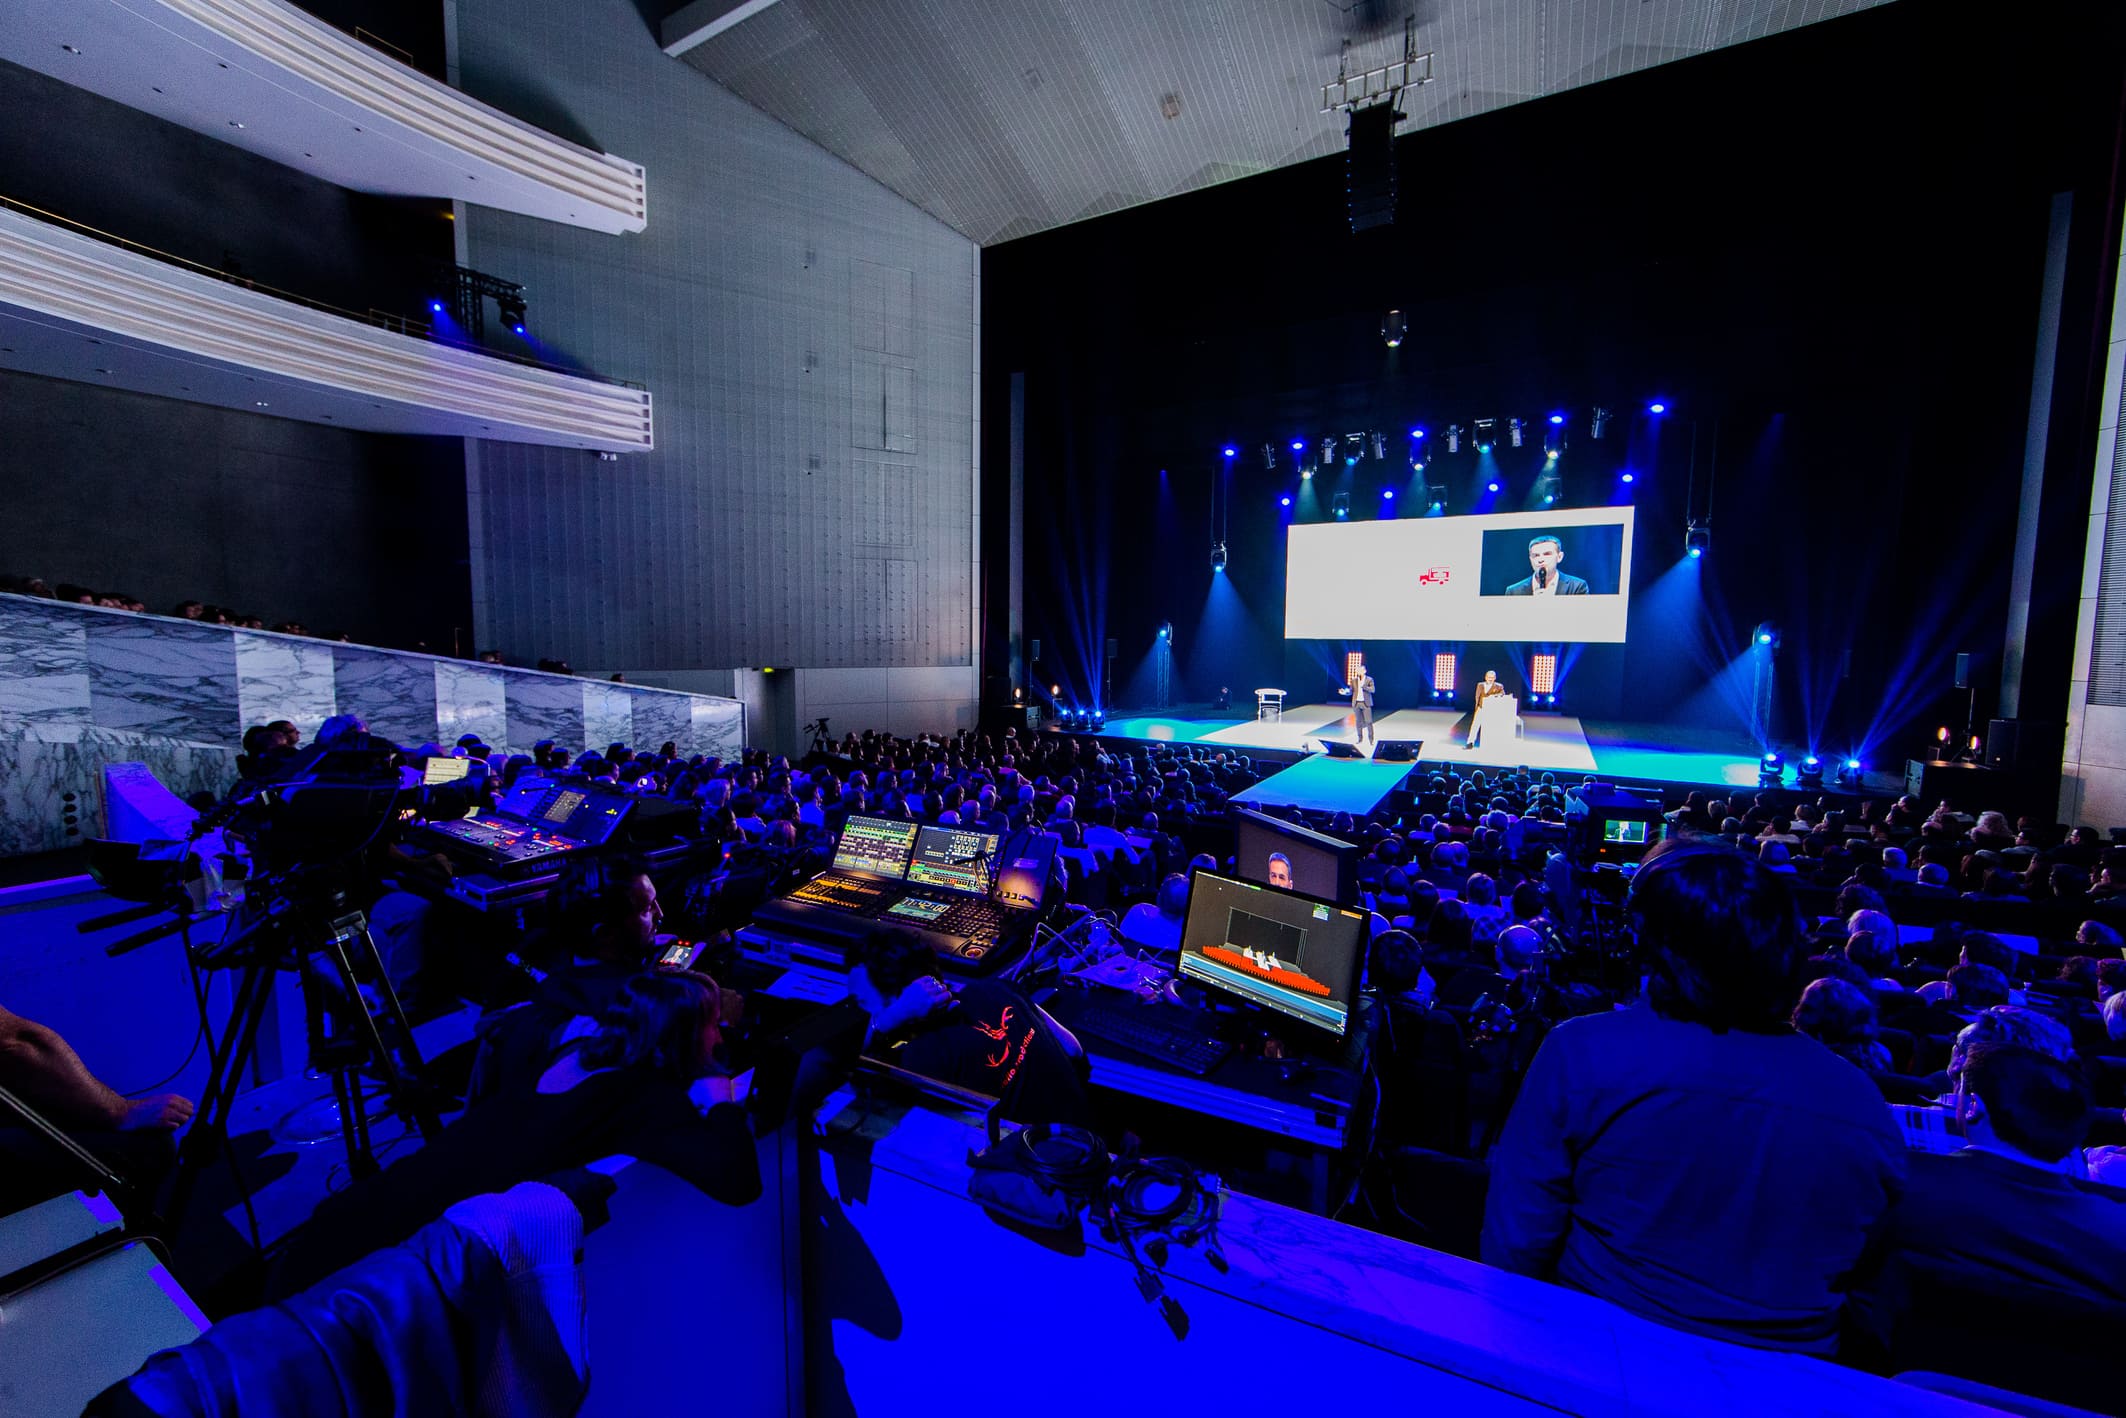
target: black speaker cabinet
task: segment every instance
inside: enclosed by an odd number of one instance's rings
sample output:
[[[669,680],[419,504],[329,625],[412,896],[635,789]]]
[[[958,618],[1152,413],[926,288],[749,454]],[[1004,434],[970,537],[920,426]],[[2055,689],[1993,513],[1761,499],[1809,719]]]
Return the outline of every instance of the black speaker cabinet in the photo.
[[[2020,730],[2019,720],[1992,719],[1989,723],[1985,744],[1986,767],[2002,770],[2012,770],[2017,767]]]
[[[1375,761],[1396,762],[1413,762],[1418,759],[1422,740],[1381,739],[1377,741],[1373,757]]]
[[[1359,759],[1363,756],[1358,746],[1354,743],[1337,740],[1323,740],[1323,747],[1329,757],[1340,759]]]

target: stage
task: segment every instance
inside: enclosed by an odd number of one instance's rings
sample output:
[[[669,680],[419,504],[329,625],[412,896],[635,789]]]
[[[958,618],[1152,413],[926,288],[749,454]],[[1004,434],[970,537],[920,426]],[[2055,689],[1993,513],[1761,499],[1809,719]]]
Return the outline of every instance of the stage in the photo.
[[[1460,734],[1466,731],[1466,714],[1453,709],[1407,708],[1380,714],[1375,721],[1375,740],[1416,740],[1418,761],[1447,767],[1528,768],[1532,771],[1682,785],[1755,788],[1759,769],[1755,746],[1737,736],[1731,740],[1652,725],[1592,724],[1568,714],[1523,713],[1521,736],[1467,749]],[[1356,743],[1350,708],[1335,703],[1290,706],[1278,721],[1196,714],[1142,714],[1112,717],[1099,733],[1109,738],[1321,755],[1328,743]],[[1368,779],[1391,769],[1407,771],[1408,765],[1371,762],[1374,744],[1363,747],[1364,761],[1320,758],[1322,769],[1366,768]]]

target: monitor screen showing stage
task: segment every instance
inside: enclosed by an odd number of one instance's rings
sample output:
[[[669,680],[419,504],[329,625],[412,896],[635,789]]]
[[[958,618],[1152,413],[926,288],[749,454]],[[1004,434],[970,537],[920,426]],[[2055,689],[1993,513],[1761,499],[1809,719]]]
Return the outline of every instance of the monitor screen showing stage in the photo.
[[[1300,639],[1470,641],[1537,643],[1621,643],[1626,639],[1634,511],[1629,507],[1292,525],[1288,531],[1286,637]]]
[[[1367,921],[1363,912],[1198,870],[1194,873],[1179,954],[1179,974],[1341,1036],[1346,1032]]]

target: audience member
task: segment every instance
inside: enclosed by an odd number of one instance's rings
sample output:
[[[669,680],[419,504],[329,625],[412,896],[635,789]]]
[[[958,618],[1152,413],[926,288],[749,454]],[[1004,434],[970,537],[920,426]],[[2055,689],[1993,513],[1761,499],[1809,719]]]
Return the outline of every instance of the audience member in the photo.
[[[1679,1328],[1759,1346],[1820,1354],[1835,1351],[1844,1282],[1862,1256],[1868,1235],[1902,1189],[1906,1163],[1902,1141],[1877,1092],[1864,1076],[1788,1026],[1800,991],[1803,938],[1789,888],[1773,873],[1723,847],[1664,845],[1649,854],[1630,891],[1647,975],[1645,1000],[1629,1009],[1567,1020],[1551,1031],[1535,1058],[1492,1159],[1482,1253],[1487,1261],[1526,1274],[1553,1278]]]

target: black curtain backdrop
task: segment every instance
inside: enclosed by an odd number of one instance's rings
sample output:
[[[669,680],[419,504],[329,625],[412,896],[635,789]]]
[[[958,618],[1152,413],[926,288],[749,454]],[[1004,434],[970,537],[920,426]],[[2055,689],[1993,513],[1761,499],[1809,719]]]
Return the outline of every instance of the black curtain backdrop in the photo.
[[[1026,373],[1025,633],[1044,642],[1031,684],[1096,701],[1105,639],[1119,641],[1112,709],[1140,703],[1157,625],[1173,623],[1180,699],[1278,683],[1298,702],[1334,697],[1344,645],[1282,640],[1284,526],[1348,493],[1353,517],[1421,513],[1425,484],[1445,485],[1451,512],[1534,507],[1548,414],[1566,411],[1565,506],[1631,501],[1639,509],[1631,642],[1565,649],[1563,707],[1591,717],[1741,727],[1749,690],[1729,667],[1761,621],[1780,627],[1778,737],[1840,753],[1864,744],[1886,762],[1965,699],[1951,687],[1954,652],[1975,651],[1984,686],[1998,679],[2050,193],[2073,189],[2084,223],[2116,244],[2118,118],[2126,24],[2114,5],[2033,3],[2006,33],[1973,4],[1897,4],[1400,139],[1401,218],[1392,230],[1349,234],[1342,158],[1322,160],[995,247],[984,254],[985,467],[1004,506],[1010,376]],[[1436,650],[1461,654],[1463,686],[1489,666],[1516,683],[1532,646],[1367,645],[1384,709],[1421,702]],[[1290,443],[1360,430],[1385,432],[1390,455],[1300,481]],[[2040,567],[2038,615],[2072,614],[2080,567]],[[1498,419],[1494,459],[1441,455],[1445,429]],[[1713,551],[1694,572],[1679,572],[1687,503],[1712,519]],[[1969,83],[1970,36],[1986,32],[1984,97]],[[1391,352],[1379,332],[1390,307],[1406,314],[1409,336]],[[1427,472],[1408,468],[1411,426],[1426,428]],[[1603,441],[1589,438],[1589,408],[1615,411]],[[1507,418],[1529,420],[1527,447],[1507,447]],[[1215,539],[1229,543],[1229,569],[1211,572]],[[2095,426],[2094,406],[2058,410]]]

